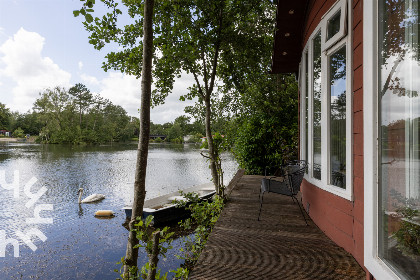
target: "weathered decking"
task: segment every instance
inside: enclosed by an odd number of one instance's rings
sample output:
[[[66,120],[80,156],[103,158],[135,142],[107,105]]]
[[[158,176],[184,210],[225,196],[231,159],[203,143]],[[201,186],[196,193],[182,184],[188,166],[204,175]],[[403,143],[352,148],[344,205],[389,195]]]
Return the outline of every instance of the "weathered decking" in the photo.
[[[222,214],[214,228],[194,270],[193,270],[189,279],[312,279],[365,279],[365,273],[352,256],[334,243],[311,221],[306,226],[298,207],[290,197],[274,194],[265,194],[261,217],[261,221],[257,221],[259,206],[258,198],[261,180],[262,176],[243,176],[234,188]]]

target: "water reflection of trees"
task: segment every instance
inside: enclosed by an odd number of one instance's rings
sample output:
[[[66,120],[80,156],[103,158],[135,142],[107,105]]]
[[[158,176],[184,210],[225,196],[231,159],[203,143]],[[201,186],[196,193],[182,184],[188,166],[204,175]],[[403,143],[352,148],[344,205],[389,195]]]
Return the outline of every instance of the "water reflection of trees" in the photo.
[[[329,79],[331,100],[330,105],[330,130],[331,172],[331,184],[342,188],[346,187],[345,181],[346,167],[346,88],[346,46],[343,46],[333,53],[329,58],[328,66],[330,69],[330,75]]]
[[[402,77],[399,77],[397,69],[402,62],[418,62],[419,58],[419,37],[418,33],[419,17],[418,1],[387,0],[383,8],[383,18],[380,19],[384,28],[380,30],[380,34],[383,39],[379,44],[379,48],[381,55],[382,72],[389,72],[387,76],[383,77],[381,95],[382,97],[389,91],[399,96],[418,97],[418,92],[407,87],[407,85],[402,84]],[[412,3],[411,8],[408,2]]]
[[[313,176],[318,179],[321,179],[321,35],[319,32],[315,37],[313,42],[314,42],[313,52],[314,56],[313,65],[313,153],[314,157],[313,170]]]

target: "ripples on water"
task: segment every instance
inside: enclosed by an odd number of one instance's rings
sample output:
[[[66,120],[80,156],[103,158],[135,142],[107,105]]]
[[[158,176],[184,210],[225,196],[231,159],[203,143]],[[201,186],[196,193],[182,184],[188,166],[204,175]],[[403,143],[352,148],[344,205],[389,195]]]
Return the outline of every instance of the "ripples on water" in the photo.
[[[0,187],[0,230],[5,230],[7,238],[17,238],[15,234],[17,230],[26,232],[33,227],[40,229],[48,238],[44,243],[34,236],[33,240],[38,249],[34,252],[21,242],[19,258],[14,258],[11,245],[7,247],[6,258],[0,258],[0,279],[25,279],[29,278],[40,279],[114,279],[119,275],[112,271],[120,267],[115,264],[124,255],[128,233],[121,225],[125,218],[121,208],[132,203],[137,144],[92,146],[45,145],[14,143],[0,143],[0,171],[4,170],[6,174],[6,182],[11,183],[14,177],[14,171],[18,169],[20,180],[20,195],[18,199],[14,198],[12,191]],[[182,145],[150,144],[146,182],[147,198],[151,198],[195,185],[210,182],[210,173],[207,162],[199,153],[199,149],[193,145]],[[31,190],[34,194],[42,185],[48,189],[37,203],[53,204],[54,210],[41,212],[42,218],[53,217],[54,225],[28,225],[25,221],[33,216],[34,207],[27,209],[25,204],[28,200],[23,191],[24,186],[33,176],[38,180]],[[83,204],[79,206],[77,191],[80,187],[84,187],[84,197],[97,192],[104,194],[107,199],[95,204]],[[230,155],[224,155],[225,184],[227,184],[237,170],[237,165]],[[94,212],[101,209],[110,209],[116,212],[116,217],[109,220],[100,220],[93,217]],[[175,252],[168,252],[168,259],[159,261],[163,271],[167,271],[179,265],[180,261],[170,257]],[[144,254],[139,257],[141,264],[147,260]]]

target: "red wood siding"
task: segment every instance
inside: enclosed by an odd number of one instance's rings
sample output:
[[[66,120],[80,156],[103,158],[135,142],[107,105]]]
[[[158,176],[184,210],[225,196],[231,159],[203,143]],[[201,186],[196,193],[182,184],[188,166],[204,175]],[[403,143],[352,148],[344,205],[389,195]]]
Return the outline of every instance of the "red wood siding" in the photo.
[[[353,9],[348,12],[352,14],[353,22],[349,27],[348,34],[353,35],[353,60],[352,64],[353,94],[353,192],[354,201],[350,201],[323,190],[311,184],[304,180],[302,186],[302,201],[305,209],[309,206],[309,213],[314,222],[335,242],[353,255],[363,268],[363,259],[364,245],[363,241],[364,199],[363,162],[363,46],[363,0],[351,0]],[[310,2],[308,15],[305,27],[303,44],[305,45],[309,37],[318,25],[322,17],[332,6],[337,1],[333,0],[314,0]],[[371,276],[367,272],[367,279]]]
[[[353,175],[353,195],[354,199],[353,206],[353,233],[354,247],[352,253],[358,262],[363,266],[364,254],[364,240],[363,236],[364,230],[364,192],[363,169],[363,0],[353,0],[352,4],[353,10],[353,22],[352,26],[353,42],[353,110],[354,114],[353,123],[353,152],[354,156],[353,169],[355,171]],[[366,273],[368,278],[370,273]]]

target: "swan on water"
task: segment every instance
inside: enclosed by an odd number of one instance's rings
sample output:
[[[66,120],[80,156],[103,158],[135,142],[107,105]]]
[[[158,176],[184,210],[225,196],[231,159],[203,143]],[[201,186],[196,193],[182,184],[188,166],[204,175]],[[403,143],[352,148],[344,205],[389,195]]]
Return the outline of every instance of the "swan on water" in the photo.
[[[105,198],[105,195],[101,194],[94,194],[90,195],[82,200],[81,198],[83,193],[84,188],[80,188],[78,191],[79,197],[78,202],[81,203],[88,203],[95,202],[101,200]]]

